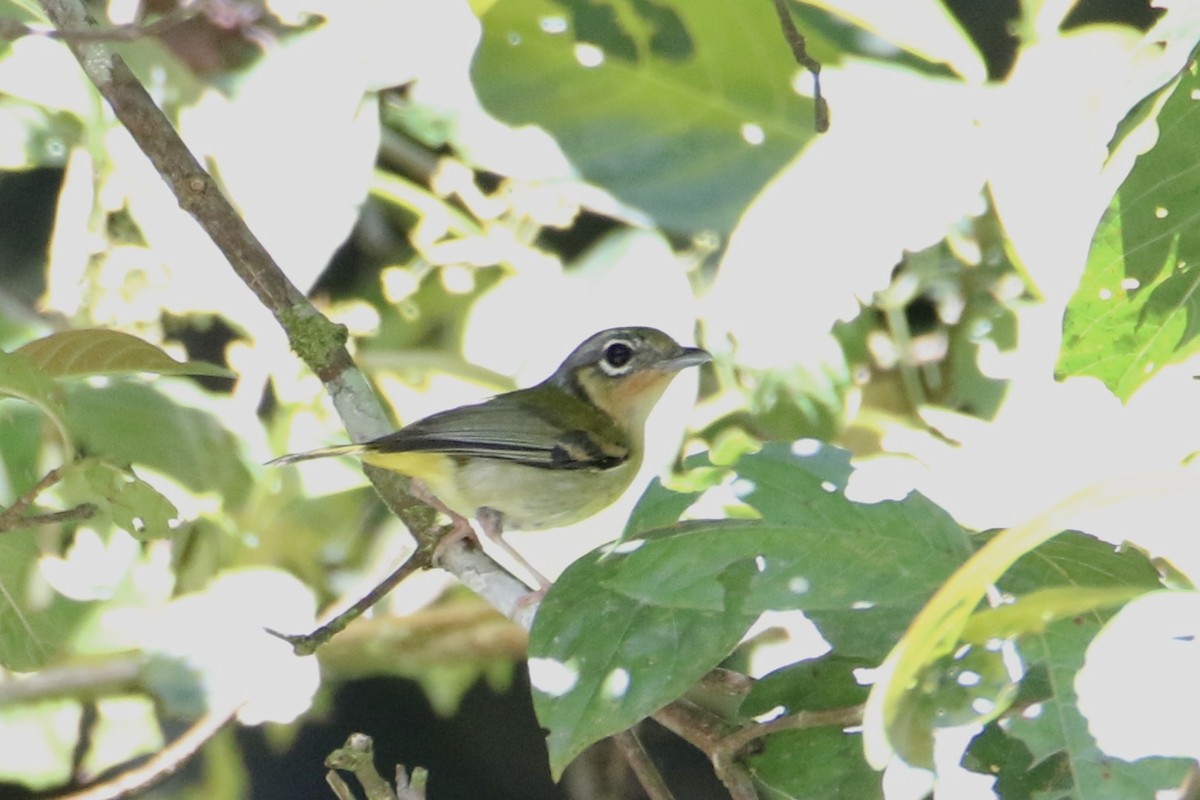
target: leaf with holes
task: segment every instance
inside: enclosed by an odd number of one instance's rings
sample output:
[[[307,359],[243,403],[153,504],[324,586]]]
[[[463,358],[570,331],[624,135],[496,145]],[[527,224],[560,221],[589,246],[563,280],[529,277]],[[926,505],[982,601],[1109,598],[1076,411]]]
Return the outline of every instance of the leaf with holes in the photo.
[[[1194,63],[1182,76],[1158,116],[1159,138],[1153,149],[1140,156],[1097,229],[1082,281],[1068,305],[1063,328],[1064,337],[1058,368],[1062,375],[1091,375],[1099,378],[1124,401],[1162,366],[1178,361],[1196,350],[1200,324],[1200,217],[1200,172],[1179,165],[1200,163],[1200,114],[1196,114],[1200,75]]]
[[[66,387],[68,424],[80,443],[81,449],[115,463],[143,465],[165,473],[195,492],[220,492],[228,507],[237,507],[253,487],[249,472],[241,459],[242,447],[215,414],[183,405],[145,383],[117,381],[108,386],[96,387],[81,383]]]
[[[585,178],[613,192],[618,198],[651,214],[665,227],[681,231],[729,231],[754,195],[815,136],[812,102],[795,94],[790,83],[798,68],[786,44],[770,2],[728,4],[725,0],[691,0],[687,3],[559,3],[552,0],[498,0],[482,16],[484,34],[471,71],[480,100],[491,113],[514,125],[536,124],[550,132]]]
[[[109,463],[91,458],[75,461],[65,469],[62,490],[64,499],[74,505],[90,502],[98,508],[98,514],[109,519],[118,527],[141,540],[168,537],[179,514],[172,503],[130,470],[120,469]]]
[[[1069,798],[1073,800],[1151,800],[1162,790],[1173,789],[1181,785],[1192,761],[1186,759],[1146,758],[1130,763],[1107,755],[1098,748],[1087,727],[1087,722],[1078,709],[1074,683],[1076,674],[1083,663],[1086,648],[1101,627],[1100,617],[1091,616],[1052,623],[1043,633],[1023,639],[1019,649],[1030,667],[1043,670],[1046,679],[1043,698],[1009,721],[1008,734],[1025,745],[1031,753],[1033,766],[1054,762],[1054,784],[1042,788],[1034,797]]]
[[[762,520],[692,521],[645,533],[608,556],[588,555],[573,564],[547,594],[532,630],[530,649],[536,711],[549,733],[551,764],[556,774],[586,745],[631,725],[675,698],[728,654],[751,622],[764,610],[806,609],[832,642],[843,638],[873,642],[868,651],[879,656],[899,637],[913,612],[971,552],[965,533],[941,510],[916,494],[900,502],[869,505],[850,502],[840,491],[849,472],[846,453],[827,447],[802,455],[776,444],[741,458],[736,466],[747,502],[764,515]]]
[[[816,445],[796,453],[786,445],[773,444],[754,454],[743,456],[735,466],[741,498],[763,516],[761,520],[689,522],[653,533],[636,550],[613,554],[605,579],[609,586],[645,603],[707,609],[720,608],[721,598],[713,579],[733,564],[749,560],[757,565],[744,606],[751,611],[799,609],[809,614],[827,640],[844,656],[883,657],[923,602],[972,552],[971,540],[944,511],[915,493],[900,501],[865,504],[851,501],[842,493],[851,472],[848,452]]]
[[[530,635],[529,666],[535,711],[541,724],[548,729],[548,746],[552,775],[557,779],[570,761],[592,743],[627,728],[679,696],[730,653],[758,615],[740,610],[754,565],[745,563],[733,565],[717,578],[723,601],[718,609],[697,609],[640,601],[605,586],[601,577],[612,562],[589,556],[574,563],[560,576],[541,604]]]

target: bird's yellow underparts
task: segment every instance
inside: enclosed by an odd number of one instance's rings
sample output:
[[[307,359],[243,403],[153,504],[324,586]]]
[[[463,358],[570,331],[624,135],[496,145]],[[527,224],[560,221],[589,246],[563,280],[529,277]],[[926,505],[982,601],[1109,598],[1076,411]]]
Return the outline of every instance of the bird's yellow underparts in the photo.
[[[485,401],[434,414],[370,442],[337,446],[284,456],[269,463],[282,464],[337,455],[356,455],[367,463],[419,479],[444,506],[463,518],[478,517],[481,509],[490,509],[506,529],[534,530],[568,525],[585,519],[612,504],[630,485],[642,461],[645,420],[678,370],[712,360],[705,350],[682,346],[662,331],[645,327],[623,327],[598,332],[578,346],[548,379],[532,387],[503,394]]]

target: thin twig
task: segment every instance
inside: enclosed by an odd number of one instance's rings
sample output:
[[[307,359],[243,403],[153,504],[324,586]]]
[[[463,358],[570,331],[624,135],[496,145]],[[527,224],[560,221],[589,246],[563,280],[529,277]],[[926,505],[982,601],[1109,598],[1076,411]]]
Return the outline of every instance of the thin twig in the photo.
[[[193,155],[130,69],[104,42],[69,36],[65,41],[87,75],[175,195],[181,207],[195,218],[242,280],[285,329],[292,347],[324,384],[353,441],[363,441],[388,433],[392,426],[367,380],[356,368],[345,347],[346,330],[322,316],[286,276]],[[175,770],[235,715],[233,710],[219,714],[209,714],[147,764],[124,772],[91,789],[67,796],[67,800],[112,800],[141,792]],[[516,598],[526,595],[526,587],[484,555],[461,544],[447,548],[440,562],[501,610],[514,615],[521,610]],[[400,518],[419,543],[413,564],[426,567],[441,531],[435,511],[408,494],[408,481],[389,471],[367,467],[366,474],[387,506]],[[80,0],[39,0],[56,28],[72,32],[95,26]]]
[[[126,694],[144,689],[146,658],[121,655],[102,661],[88,660],[84,662],[47,667],[17,680],[0,681],[0,707],[41,702],[60,698],[85,699],[109,695]]]
[[[12,527],[0,526],[0,533],[10,530],[17,530],[26,529],[42,525],[53,524],[74,520],[90,519],[97,513],[98,507],[91,503],[84,503],[65,510],[30,515],[17,519]]]
[[[143,793],[173,774],[234,717],[238,707],[226,711],[209,713],[195,722],[190,728],[145,762],[92,786],[66,794],[54,796],[53,800],[123,800]]]
[[[805,38],[798,30],[786,6],[786,0],[772,0],[776,11],[785,40],[789,46],[797,63],[808,70],[813,75],[814,124],[816,131],[822,133],[828,131],[830,122],[828,104],[822,94],[820,80],[821,64],[808,53]]]
[[[637,735],[635,729],[631,728],[610,737],[629,765],[645,791],[649,800],[674,800],[674,796],[666,784]]]
[[[725,785],[735,800],[753,800],[757,797],[751,776],[744,763],[749,746],[758,740],[780,731],[830,726],[844,727],[862,723],[863,706],[815,711],[805,711],[779,718],[767,723],[735,724],[687,700],[676,700],[652,715],[655,720],[703,752],[709,759],[717,776]]]
[[[759,800],[750,774],[741,762],[721,750],[721,742],[741,727],[687,701],[678,699],[651,715],[655,720],[709,756],[714,772],[730,793],[733,800]]]
[[[266,632],[291,644],[296,655],[303,656],[312,654],[321,646],[368,610],[403,580],[428,564],[428,558],[417,558],[414,554],[364,596],[346,610],[336,615],[327,623],[306,634],[286,634],[267,628]]]
[[[323,382],[353,441],[365,441],[391,431],[389,420],[368,382],[352,361],[345,347],[346,330],[324,318],[289,280],[197,160],[121,58],[113,54],[103,42],[70,40],[66,41],[86,73],[173,192],[182,208],[192,215],[217,246],[236,273],[283,326],[295,351]],[[426,566],[441,532],[434,510],[409,494],[409,482],[394,472],[369,466],[364,470],[382,499],[418,540],[417,564]],[[93,24],[79,0],[39,0],[50,18],[59,29],[74,30]],[[497,605],[502,611],[511,606],[506,595],[526,590],[514,577],[509,587],[493,575],[494,562],[483,570],[489,579],[471,585],[478,590],[498,589],[503,596]],[[480,554],[466,554],[466,544],[449,548],[450,554],[442,556],[443,565],[452,571],[461,564],[475,577]]]
[[[41,493],[62,479],[63,467],[61,466],[50,470],[32,487],[15,500],[13,504],[0,513],[0,532],[14,528],[21,515],[36,499]]]
[[[733,733],[721,740],[718,747],[730,756],[740,757],[747,746],[758,740],[782,731],[834,726],[844,727],[862,724],[864,706],[859,705],[850,707],[815,711],[802,711],[775,719],[765,723],[749,725]]]

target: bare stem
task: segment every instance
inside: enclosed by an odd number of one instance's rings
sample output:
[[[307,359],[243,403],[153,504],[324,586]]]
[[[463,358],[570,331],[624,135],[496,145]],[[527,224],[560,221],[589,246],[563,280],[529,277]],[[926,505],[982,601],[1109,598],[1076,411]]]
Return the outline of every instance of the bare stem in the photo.
[[[827,131],[830,125],[828,104],[822,94],[820,81],[821,64],[808,53],[805,38],[798,30],[786,6],[786,0],[772,0],[785,39],[797,63],[809,71],[813,75],[814,124],[816,131],[822,133]]]
[[[333,617],[329,622],[306,634],[286,634],[267,628],[266,632],[291,644],[296,655],[311,655],[323,644],[347,627],[353,620],[358,618],[406,578],[429,564],[429,556],[419,558],[414,554],[381,582],[349,608]]]
[[[758,740],[782,731],[830,726],[844,727],[861,723],[863,706],[815,711],[804,711],[764,723],[736,724],[687,700],[676,700],[652,715],[655,720],[703,752],[710,759],[715,773],[729,791],[733,800],[755,800],[758,796],[750,774],[744,763],[752,745]]]
[[[751,743],[781,731],[806,729],[831,726],[844,727],[862,724],[863,705],[849,707],[815,711],[804,711],[778,718],[769,722],[749,725],[725,737],[720,743],[720,750],[732,757],[740,757]]]
[[[36,499],[41,493],[62,479],[62,469],[61,465],[49,471],[32,487],[15,500],[13,504],[0,514],[0,532],[21,528],[29,526],[20,518],[24,512]]]
[[[618,750],[627,761],[646,793],[649,800],[674,800],[674,796],[671,792],[637,736],[635,729],[631,728],[613,736],[612,738]]]
[[[237,712],[237,707],[224,711],[209,713],[193,724],[190,728],[145,762],[92,786],[66,794],[54,796],[54,800],[122,800],[142,794],[174,773],[229,722]]]
[[[375,394],[345,349],[346,330],[323,317],[291,282],[241,218],[210,175],[200,165],[125,62],[100,38],[78,34],[97,27],[80,0],[39,0],[55,27],[70,34],[62,37],[88,77],[173,192],[181,207],[195,218],[245,284],[282,325],[294,350],[323,382],[352,440],[361,441],[383,435],[392,427]],[[145,764],[126,771],[92,789],[66,796],[66,800],[114,800],[141,792],[175,770],[234,716],[234,710],[204,717],[185,734]],[[384,501],[409,529],[419,543],[408,570],[428,566],[441,532],[434,510],[410,495],[408,481],[395,473],[368,467],[365,472]],[[464,541],[450,546],[440,562],[459,577],[503,611],[520,610],[510,598],[526,594],[525,586],[480,552],[471,552]]]
[[[87,75],[171,189],[182,208],[192,215],[215,243],[233,269],[283,327],[293,348],[324,384],[353,441],[364,441],[387,433],[391,426],[376,396],[344,347],[347,332],[321,315],[287,277],[232,206],[211,176],[203,169],[123,60],[111,52],[104,42],[69,37],[66,41]],[[390,471],[369,467],[364,470],[383,500],[417,538],[419,546],[414,558],[419,567],[429,567],[432,549],[442,534],[434,510],[411,495],[408,480]],[[76,31],[95,25],[79,0],[39,0],[58,29]],[[444,566],[452,571],[463,559],[443,557]],[[525,591],[514,577],[506,592]],[[464,544],[447,548],[452,551],[467,549]],[[484,589],[498,582],[492,576]],[[466,560],[477,564],[477,556]]]

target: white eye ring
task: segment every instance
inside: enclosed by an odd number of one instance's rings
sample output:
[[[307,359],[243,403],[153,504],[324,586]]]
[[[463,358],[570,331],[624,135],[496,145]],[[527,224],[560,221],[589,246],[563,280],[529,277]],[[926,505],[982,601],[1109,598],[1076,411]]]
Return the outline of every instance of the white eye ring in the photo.
[[[617,377],[627,374],[633,367],[633,358],[635,351],[632,342],[624,339],[613,339],[605,344],[599,364],[602,371],[610,377]],[[621,362],[615,363],[609,358],[614,355],[611,351],[615,348],[618,348],[615,355]]]

